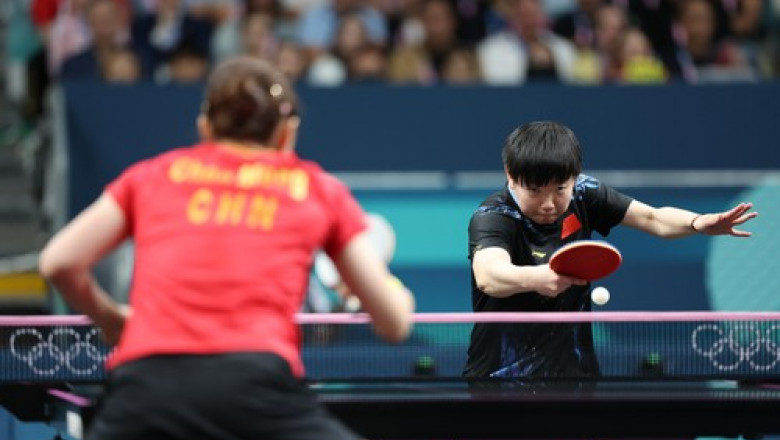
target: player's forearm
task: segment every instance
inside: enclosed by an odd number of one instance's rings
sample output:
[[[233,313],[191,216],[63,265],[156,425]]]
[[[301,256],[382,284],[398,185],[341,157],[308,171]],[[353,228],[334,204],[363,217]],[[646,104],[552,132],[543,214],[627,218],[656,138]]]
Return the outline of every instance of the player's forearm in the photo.
[[[406,339],[411,331],[413,324],[413,313],[415,309],[415,302],[412,294],[396,277],[391,277],[384,288],[388,290],[387,294],[371,296],[362,306],[372,317],[374,328],[377,334],[384,339],[393,342],[400,342]]]
[[[663,238],[677,238],[684,237],[696,234],[696,230],[693,229],[692,224],[697,215],[696,213],[683,209],[672,207],[662,207],[656,209],[654,214],[655,218],[654,234]]]
[[[389,274],[387,267],[365,236],[358,236],[349,242],[341,253],[334,261],[341,277],[350,291],[357,296],[361,303],[361,307],[371,316],[376,333],[386,340],[393,341],[401,341],[407,337],[411,329],[412,325],[414,306],[414,299],[410,291]]]
[[[517,266],[509,262],[499,261],[488,265],[478,266],[474,268],[475,279],[478,287],[482,292],[490,296],[498,298],[503,298],[511,296],[518,293],[533,292],[539,290],[538,274],[539,266]]]
[[[90,271],[75,269],[59,269],[42,273],[63,297],[66,303],[77,312],[87,315],[94,323],[100,326],[113,320],[120,316],[119,306],[99,285]]]

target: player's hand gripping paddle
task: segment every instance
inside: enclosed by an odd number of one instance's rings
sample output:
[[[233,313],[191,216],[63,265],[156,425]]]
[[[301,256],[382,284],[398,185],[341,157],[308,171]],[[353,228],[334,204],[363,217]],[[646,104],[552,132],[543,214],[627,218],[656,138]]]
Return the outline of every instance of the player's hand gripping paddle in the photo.
[[[558,274],[569,276],[591,281],[603,278],[611,274],[618,269],[622,262],[622,256],[616,247],[606,242],[595,240],[580,240],[565,245],[553,253],[549,261],[550,268]]]

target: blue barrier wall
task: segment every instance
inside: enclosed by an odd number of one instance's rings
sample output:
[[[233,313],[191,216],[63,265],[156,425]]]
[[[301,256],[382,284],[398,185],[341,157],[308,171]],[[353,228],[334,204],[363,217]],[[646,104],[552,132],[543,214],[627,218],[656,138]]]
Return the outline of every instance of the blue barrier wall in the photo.
[[[365,86],[300,90],[304,116],[298,152],[333,171],[376,170],[496,171],[500,169],[500,149],[506,135],[517,125],[530,120],[555,119],[572,127],[584,146],[585,169],[780,169],[780,156],[777,151],[780,127],[776,105],[780,97],[780,84],[746,85],[711,86],[605,87],[532,86],[509,88],[472,88]],[[194,121],[203,92],[200,86],[116,86],[93,84],[65,84],[65,92],[70,145],[75,154],[71,158],[73,192],[70,207],[80,209],[98,194],[99,188],[130,162],[159,152],[174,145],[184,145],[196,140]]]
[[[304,117],[298,150],[301,156],[318,161],[333,172],[378,171],[430,171],[452,173],[467,171],[501,171],[500,150],[504,137],[517,125],[530,120],[555,119],[572,127],[583,143],[586,170],[780,170],[779,133],[776,106],[780,93],[779,84],[749,85],[634,87],[581,87],[543,86],[511,88],[476,88],[357,86],[334,89],[300,89]],[[97,197],[102,187],[132,161],[148,157],[170,147],[188,144],[196,140],[194,121],[203,90],[197,86],[112,86],[88,84],[66,84],[64,90],[70,163],[70,214],[77,212]],[[417,293],[420,311],[470,310],[469,271],[466,255],[466,227],[471,212],[493,188],[444,188],[434,189],[354,190],[366,209],[384,214],[396,227],[399,243],[392,267]],[[713,307],[707,263],[713,240],[705,236],[677,241],[664,241],[621,228],[608,237],[624,252],[625,264],[616,274],[602,283],[614,293],[606,309],[635,310],[691,310]],[[652,205],[678,205],[698,211],[724,210],[752,186],[743,184],[679,187],[640,185],[620,189]],[[762,215],[754,224],[773,220]],[[731,292],[739,296],[750,292]]]

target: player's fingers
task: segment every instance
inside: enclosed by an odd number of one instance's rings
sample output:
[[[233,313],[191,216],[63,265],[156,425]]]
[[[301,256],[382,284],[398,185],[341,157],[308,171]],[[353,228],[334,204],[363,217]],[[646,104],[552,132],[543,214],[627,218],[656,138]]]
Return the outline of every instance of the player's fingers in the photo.
[[[733,224],[742,224],[751,219],[756,217],[756,215],[744,215],[734,220]]]
[[[750,208],[745,208],[747,209],[739,210],[739,211],[735,213],[734,217],[737,218],[738,218],[749,215],[747,213],[749,209]],[[755,213],[750,213],[753,214]]]
[[[338,283],[333,286],[332,285],[332,289],[338,293],[342,298],[345,298],[349,296],[352,296],[352,293],[350,289],[347,285],[343,280],[339,280]]]
[[[729,221],[733,221],[737,219],[743,215],[746,211],[745,209],[735,208],[725,213],[724,214],[722,218]]]
[[[566,281],[566,288],[570,287],[572,285],[586,285],[587,281],[586,280],[574,277],[569,277],[567,276],[565,277]]]
[[[737,207],[716,217],[714,224],[722,224],[734,225],[741,224],[755,217],[759,214],[754,212],[749,213],[745,213],[748,208],[744,209],[737,209],[740,207]]]
[[[752,204],[748,203],[741,203],[736,206],[730,210],[724,213],[726,218],[737,218],[741,216],[745,213],[752,208]]]
[[[757,217],[757,213],[749,213],[734,219],[730,219],[727,223],[729,226],[729,231],[728,231],[731,235],[735,235],[734,234],[733,226],[744,224],[744,223],[753,218]]]

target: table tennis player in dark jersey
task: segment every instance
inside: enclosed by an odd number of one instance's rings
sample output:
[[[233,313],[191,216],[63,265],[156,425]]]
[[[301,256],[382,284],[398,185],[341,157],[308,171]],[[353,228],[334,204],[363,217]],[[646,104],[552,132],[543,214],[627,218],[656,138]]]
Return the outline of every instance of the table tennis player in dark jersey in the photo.
[[[664,238],[684,237],[699,233],[713,235],[726,234],[746,238],[750,233],[735,227],[757,216],[750,203],[741,203],[726,212],[701,214],[674,207],[652,207],[606,185],[593,177],[582,174],[582,155],[578,139],[568,127],[552,121],[538,121],[521,125],[507,137],[502,154],[508,185],[486,198],[472,215],[469,226],[469,255],[472,265],[472,307],[475,312],[591,311],[590,284],[584,280],[557,274],[548,267],[549,257],[555,250],[572,241],[591,238],[594,232],[606,237],[615,226],[624,225]],[[475,378],[498,377],[557,378],[578,378],[599,376],[599,367],[594,348],[590,324],[476,324],[472,330],[464,376]]]
[[[40,268],[73,309],[89,316],[110,342],[119,342],[107,361],[109,374],[107,390],[87,431],[86,440],[196,439],[233,440],[255,439],[306,440],[333,439],[352,440],[360,437],[329,415],[302,379],[305,373],[301,355],[301,331],[294,319],[304,300],[315,250],[324,249],[335,263],[342,278],[370,316],[376,333],[390,341],[402,341],[410,332],[414,302],[412,295],[392,276],[366,235],[367,217],[346,186],[314,163],[300,158],[293,152],[299,122],[297,96],[286,78],[272,65],[254,57],[237,57],[217,65],[207,84],[202,114],[197,118],[201,142],[166,152],[134,164],[107,185],[103,195],[56,234],[41,253]],[[121,307],[99,286],[90,271],[96,262],[128,237],[134,240],[135,257],[129,307]]]

